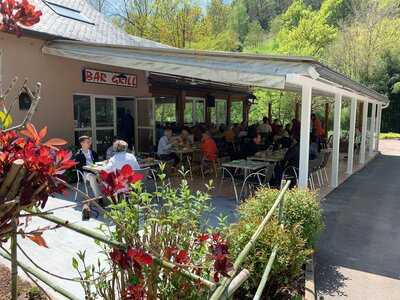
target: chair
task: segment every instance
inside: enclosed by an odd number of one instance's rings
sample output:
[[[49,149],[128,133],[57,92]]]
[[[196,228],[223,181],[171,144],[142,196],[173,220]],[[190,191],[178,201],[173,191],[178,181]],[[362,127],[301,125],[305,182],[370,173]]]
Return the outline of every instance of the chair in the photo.
[[[76,172],[77,180],[76,189],[79,189],[79,186],[82,179],[83,185],[84,183],[85,192],[88,196],[88,190],[86,181],[85,176],[83,172],[77,169],[76,168]],[[77,191],[75,193],[74,200],[76,203],[78,193]]]
[[[317,158],[313,160],[309,160],[308,170],[309,176],[309,184],[311,189],[314,190],[315,190],[315,185],[314,178],[313,174],[314,175],[318,167],[320,166],[321,162],[322,161]],[[318,155],[321,156],[322,158],[322,155]],[[318,179],[319,181],[319,178]]]
[[[235,195],[235,199],[237,204],[239,203],[239,200],[236,185],[234,177],[230,171],[225,167],[221,167],[220,170],[221,170],[221,174],[220,189],[221,189],[222,184],[225,177],[225,173],[229,175],[230,176],[234,191]]]
[[[201,169],[202,178],[204,179],[205,178],[205,174],[204,170],[206,166],[211,165],[212,169],[214,173],[216,179],[218,176],[218,168],[219,162],[218,164],[218,159],[212,160],[213,161],[208,160],[203,157],[201,161],[200,167]]]
[[[242,199],[242,195],[247,184],[250,188],[257,185],[260,186],[266,186],[270,189],[270,185],[269,183],[274,173],[274,167],[271,163],[269,166],[259,171],[249,174],[244,180],[240,193],[239,200]]]
[[[282,174],[281,183],[281,189],[283,186],[283,182],[289,180],[297,186],[298,184],[298,170],[296,167],[292,166],[289,166],[285,168]]]
[[[141,173],[143,176],[143,180],[145,187],[146,185],[146,183],[150,181],[153,181],[155,187],[156,193],[158,190],[157,181],[156,176],[154,170],[149,167],[148,167],[137,171],[135,172]]]
[[[321,163],[318,169],[318,171],[322,179],[326,179],[327,184],[329,181],[328,175],[327,174],[326,167],[330,159],[331,155],[331,149],[323,149],[322,151],[321,149],[321,154],[323,154],[323,158]]]

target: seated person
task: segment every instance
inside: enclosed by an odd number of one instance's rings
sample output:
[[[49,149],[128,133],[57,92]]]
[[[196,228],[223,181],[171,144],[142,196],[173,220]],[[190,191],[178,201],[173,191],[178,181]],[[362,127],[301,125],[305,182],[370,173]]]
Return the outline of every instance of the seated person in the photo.
[[[244,150],[246,159],[248,157],[254,156],[263,149],[262,148],[262,139],[260,134],[258,133],[254,135],[250,142],[245,145],[243,150]]]
[[[115,170],[119,170],[125,165],[129,165],[133,168],[132,169],[137,171],[141,169],[134,154],[129,153],[127,152],[128,148],[128,143],[122,140],[116,140],[113,144],[113,148],[115,153],[109,160],[104,169],[108,172],[114,172]]]
[[[89,171],[84,170],[83,167],[87,165],[93,164],[98,161],[98,157],[96,152],[91,149],[92,141],[89,136],[82,136],[78,138],[81,147],[78,152],[74,155],[74,159],[77,163],[76,167],[79,171],[83,172],[83,176],[84,176],[83,180],[88,181],[91,188],[95,197],[98,197],[102,195],[97,182],[97,175]]]
[[[188,129],[184,128],[183,128],[180,135],[178,139],[179,139],[179,143],[182,147],[187,148],[191,148],[194,142],[193,139],[193,135],[191,135]]]
[[[223,137],[227,143],[228,142],[232,143],[236,140],[235,139],[236,136],[232,126],[230,124],[223,134]]]
[[[283,173],[284,172],[286,168],[290,167],[299,168],[300,150],[300,143],[297,142],[295,139],[292,145],[287,151],[285,155],[283,160],[276,164],[274,171],[275,177],[274,186],[279,187],[282,179]],[[297,183],[292,181],[292,186],[293,186]],[[291,175],[295,175],[293,174],[288,174]]]
[[[203,131],[202,136],[202,138],[200,148],[202,153],[203,159],[203,160],[210,161],[216,161],[217,159],[217,154],[218,152],[217,147],[215,142],[207,131]]]
[[[164,135],[159,141],[158,145],[157,154],[162,161],[173,161],[173,165],[176,167],[179,164],[180,160],[177,154],[172,151],[172,145],[173,147],[172,138],[172,131],[169,127],[164,130]]]
[[[107,149],[106,154],[106,158],[107,160],[111,158],[115,153],[114,148],[114,143],[119,139],[115,136],[114,135],[113,141],[110,147]]]
[[[319,146],[317,142],[317,137],[315,135],[311,134],[310,141],[310,145],[309,152],[310,160],[312,160],[316,159],[319,153]]]

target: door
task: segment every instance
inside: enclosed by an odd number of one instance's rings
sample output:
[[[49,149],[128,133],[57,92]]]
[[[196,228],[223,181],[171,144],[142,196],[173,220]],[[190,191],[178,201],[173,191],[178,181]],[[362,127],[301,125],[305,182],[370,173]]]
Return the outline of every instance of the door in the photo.
[[[97,152],[101,155],[105,154],[108,148],[112,144],[114,137],[116,134],[116,102],[114,97],[93,96],[92,99],[92,120],[94,120],[94,124],[93,129],[94,129],[93,136],[94,147]]]
[[[135,105],[135,144],[137,153],[148,153],[152,152],[155,144],[155,123],[154,116],[155,102],[154,98],[136,98]]]

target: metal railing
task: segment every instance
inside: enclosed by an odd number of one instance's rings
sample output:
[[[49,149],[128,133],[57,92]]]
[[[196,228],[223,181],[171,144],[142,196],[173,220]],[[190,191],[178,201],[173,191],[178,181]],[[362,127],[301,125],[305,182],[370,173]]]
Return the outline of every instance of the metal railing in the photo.
[[[279,206],[278,220],[282,227],[285,195],[290,185],[290,180],[283,183],[282,188],[276,200],[249,241],[245,246],[236,259],[233,265],[233,270],[229,277],[224,277],[220,283],[215,283],[181,268],[177,269],[176,265],[159,257],[153,256],[153,262],[164,268],[177,270],[183,275],[189,279],[199,281],[207,287],[213,293],[209,300],[229,299],[234,293],[248,278],[251,274],[245,269],[239,270],[245,259],[255,245],[257,240],[273,216]],[[66,290],[56,284],[46,276],[39,271],[40,269],[29,266],[17,260],[17,247],[16,236],[11,237],[11,253],[2,247],[0,250],[0,256],[18,265],[29,277],[31,275],[48,286],[56,292],[70,300],[78,300],[78,298]],[[111,239],[96,231],[74,224],[62,219],[49,214],[37,214],[37,216],[58,225],[69,229],[98,241],[120,249],[126,249],[126,245],[115,240]],[[254,299],[260,299],[265,287],[274,262],[278,252],[278,247],[274,246],[255,295]],[[79,278],[75,281],[79,282]]]

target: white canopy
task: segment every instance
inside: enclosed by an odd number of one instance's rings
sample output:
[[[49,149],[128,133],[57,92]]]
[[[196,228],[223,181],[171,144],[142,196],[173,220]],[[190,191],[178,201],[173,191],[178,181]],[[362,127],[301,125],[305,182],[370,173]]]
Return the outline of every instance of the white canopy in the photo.
[[[332,95],[339,92],[344,96],[355,97],[368,101],[388,103],[388,98],[330,69],[311,58],[303,57],[258,55],[230,52],[220,52],[198,51],[170,48],[154,48],[119,46],[68,41],[52,41],[43,47],[43,53],[78,60],[109,65],[188,77],[215,82],[253,87],[259,87],[295,91],[300,91],[305,80],[313,84],[313,93],[319,95]]]

